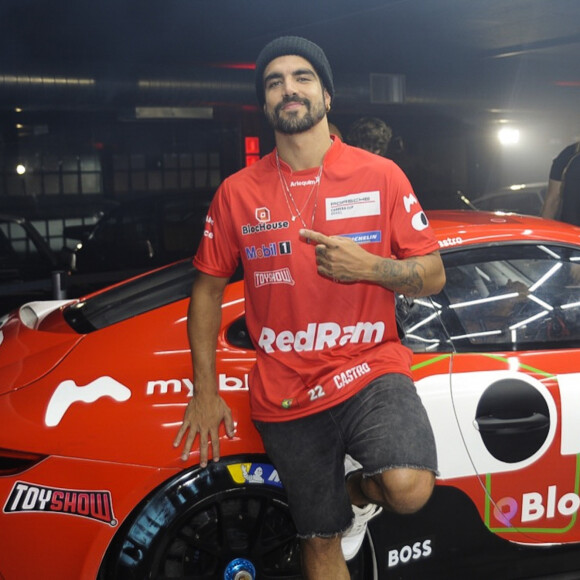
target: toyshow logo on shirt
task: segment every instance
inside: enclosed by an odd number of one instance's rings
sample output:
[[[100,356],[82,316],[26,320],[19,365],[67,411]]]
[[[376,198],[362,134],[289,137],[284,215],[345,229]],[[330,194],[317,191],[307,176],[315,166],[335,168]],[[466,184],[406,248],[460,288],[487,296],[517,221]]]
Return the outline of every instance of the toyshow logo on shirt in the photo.
[[[293,286],[295,283],[290,272],[289,268],[280,268],[282,269],[260,272],[255,272],[254,275],[255,287],[258,288],[266,285],[279,284],[287,284]]]
[[[380,202],[380,191],[370,191],[368,192],[353,193],[345,196],[326,199],[326,219],[330,221],[360,217],[380,215],[381,211]]]
[[[118,523],[113,513],[111,493],[107,491],[79,490],[46,487],[18,480],[14,485],[3,510],[4,513],[31,513],[35,512],[52,513],[57,513],[82,517],[94,520],[114,526]]]
[[[372,231],[355,233],[341,234],[343,236],[351,239],[360,245],[364,244],[373,243],[380,243],[382,239],[381,230],[375,230],[377,231]]]
[[[244,248],[248,260],[262,259],[275,257],[279,255],[288,255],[292,253],[291,242],[289,241],[283,241],[283,242],[264,244],[260,246],[248,246]]]
[[[417,231],[421,231],[428,227],[429,223],[427,218],[424,212],[420,210],[412,216],[411,220],[411,224],[413,228]],[[418,201],[414,194],[410,193],[409,195],[403,197],[403,201],[406,213],[411,213]]]

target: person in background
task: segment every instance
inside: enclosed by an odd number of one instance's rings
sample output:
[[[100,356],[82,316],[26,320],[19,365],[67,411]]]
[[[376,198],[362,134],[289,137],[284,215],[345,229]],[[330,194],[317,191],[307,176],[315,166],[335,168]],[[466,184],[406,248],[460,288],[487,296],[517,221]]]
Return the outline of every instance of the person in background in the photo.
[[[378,155],[387,156],[388,147],[392,137],[392,130],[385,122],[378,118],[374,117],[362,117],[354,122],[350,127],[346,138],[346,142],[351,145],[364,149]]]
[[[219,392],[216,374],[216,343],[221,324],[221,308],[224,290],[240,259],[244,267],[246,325],[256,350],[256,362],[250,374],[249,389],[252,419],[283,484],[300,542],[304,578],[344,580],[350,577],[346,561],[355,557],[364,539],[367,522],[384,508],[405,515],[421,510],[432,494],[438,465],[432,429],[410,374],[411,352],[399,341],[395,316],[395,293],[421,297],[440,291],[446,280],[437,241],[405,175],[394,162],[349,145],[330,135],[327,116],[335,94],[331,66],[321,48],[303,37],[278,37],[263,48],[256,61],[256,90],[258,102],[274,131],[276,148],[257,162],[224,180],[208,211],[204,235],[193,262],[198,270],[187,316],[194,375],[194,392],[173,445],[183,445],[181,459],[188,461],[194,441],[198,440],[200,467],[206,467],[210,453],[214,461],[220,460],[219,426],[224,423],[227,436],[234,437],[234,417]]]
[[[550,170],[548,188],[541,214],[543,218],[556,219],[576,225],[580,225],[580,142],[576,142],[563,149],[553,161]]]
[[[339,139],[343,140],[343,137],[340,130],[339,129],[335,124],[331,123],[329,123],[329,131],[331,135],[335,135],[339,137]]]

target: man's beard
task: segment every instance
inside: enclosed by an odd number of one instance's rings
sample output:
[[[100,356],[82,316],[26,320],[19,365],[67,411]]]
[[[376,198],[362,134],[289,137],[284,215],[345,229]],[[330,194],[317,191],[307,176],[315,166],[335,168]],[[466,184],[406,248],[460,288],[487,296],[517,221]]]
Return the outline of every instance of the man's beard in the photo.
[[[324,118],[326,111],[324,104],[322,101],[313,106],[309,99],[296,97],[287,97],[272,111],[267,111],[266,114],[267,119],[273,129],[278,132],[289,135],[301,133],[307,131],[317,124]],[[282,107],[291,102],[298,102],[304,105],[307,110],[305,115],[299,118],[298,111],[282,116],[280,114]]]

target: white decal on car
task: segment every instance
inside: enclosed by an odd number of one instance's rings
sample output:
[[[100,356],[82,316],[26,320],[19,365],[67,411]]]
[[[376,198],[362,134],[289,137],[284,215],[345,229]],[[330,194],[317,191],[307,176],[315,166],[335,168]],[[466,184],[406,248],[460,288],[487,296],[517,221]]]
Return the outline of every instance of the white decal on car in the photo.
[[[113,513],[112,499],[110,491],[78,490],[48,487],[26,482],[18,481],[14,485],[3,509],[4,513],[29,513],[33,512],[56,513],[71,515],[87,518],[114,526],[118,523]]]
[[[53,427],[58,425],[71,405],[77,402],[93,403],[99,399],[105,397],[110,397],[116,401],[121,402],[128,400],[131,396],[131,390],[111,377],[103,376],[84,386],[79,386],[72,380],[66,380],[59,384],[55,390],[48,404],[45,415],[45,424],[49,427]]]
[[[416,561],[428,558],[432,555],[432,550],[431,539],[427,539],[423,541],[418,541],[410,545],[405,545],[400,548],[388,550],[388,567],[393,568],[402,564],[406,564],[412,561]]]

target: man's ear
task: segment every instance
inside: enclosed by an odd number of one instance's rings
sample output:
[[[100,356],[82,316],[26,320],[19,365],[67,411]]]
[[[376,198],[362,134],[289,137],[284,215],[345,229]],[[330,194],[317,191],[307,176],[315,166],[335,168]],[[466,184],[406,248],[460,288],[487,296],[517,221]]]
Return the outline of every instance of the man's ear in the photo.
[[[331,103],[332,99],[326,88],[323,89],[323,93],[324,99],[326,112],[329,112],[331,107]]]

